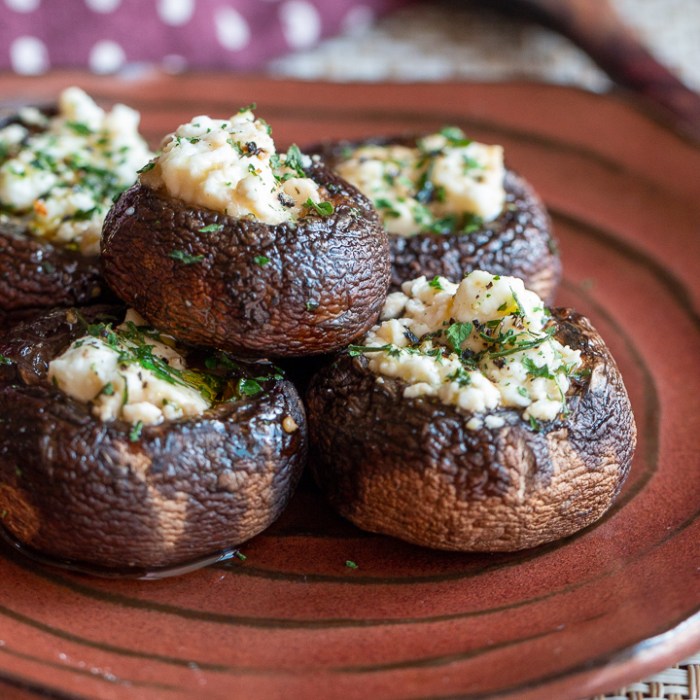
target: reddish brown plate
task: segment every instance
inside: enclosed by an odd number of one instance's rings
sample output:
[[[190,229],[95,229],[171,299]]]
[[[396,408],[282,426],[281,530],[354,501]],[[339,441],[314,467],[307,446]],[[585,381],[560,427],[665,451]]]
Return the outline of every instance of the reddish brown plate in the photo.
[[[311,486],[305,485],[280,523],[242,548],[248,559],[220,564],[181,577],[157,581],[101,580],[39,567],[11,553],[0,559],[0,696],[78,698],[383,698],[586,697],[644,677],[700,648],[699,512],[700,472],[696,440],[700,430],[700,403],[698,310],[700,243],[700,150],[619,99],[542,85],[329,85],[205,76],[157,77],[126,82],[65,73],[35,80],[0,78],[2,94],[17,102],[52,98],[60,87],[76,82],[107,103],[120,99],[142,110],[145,130],[153,140],[195,114],[227,115],[254,100],[281,142],[364,136],[458,124],[476,138],[504,144],[510,165],[531,180],[550,208],[561,244],[566,276],[558,300],[590,316],[609,343],[621,367],[634,406],[640,438],[631,476],[614,508],[600,523],[565,541],[518,554],[482,556],[432,552],[361,532],[330,513]]]

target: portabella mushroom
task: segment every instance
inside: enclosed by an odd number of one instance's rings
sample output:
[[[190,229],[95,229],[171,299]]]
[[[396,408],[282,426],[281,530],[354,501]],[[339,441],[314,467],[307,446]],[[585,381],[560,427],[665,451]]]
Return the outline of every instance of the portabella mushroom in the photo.
[[[0,329],[56,306],[84,305],[109,297],[109,291],[101,275],[98,260],[100,235],[103,219],[115,196],[134,182],[138,169],[152,156],[138,132],[139,115],[125,105],[116,105],[107,114],[80,89],[73,87],[62,92],[56,109],[26,108],[0,119]]]
[[[0,507],[2,531],[19,549],[53,563],[100,574],[163,575],[213,560],[265,529],[280,515],[291,496],[306,459],[307,435],[304,408],[296,389],[268,362],[245,365],[220,352],[190,351],[185,360],[171,339],[146,326],[138,316],[118,308],[101,306],[55,311],[12,329],[0,348]]]
[[[546,209],[538,196],[526,180],[504,164],[502,147],[473,142],[458,127],[446,126],[437,133],[350,141],[334,141],[308,146],[308,153],[317,153],[342,177],[357,187],[373,201],[389,234],[392,270],[391,290],[398,290],[403,282],[421,276],[460,279],[464,274],[479,269],[523,279],[527,287],[551,304],[560,278],[561,267],[557,244]]]
[[[390,282],[388,241],[370,201],[316,160],[312,161],[293,146],[284,154],[276,153],[269,126],[246,107],[228,120],[198,116],[167,138],[161,153],[141,174],[140,181],[120,198],[106,218],[102,248],[104,275],[117,294],[156,326],[185,341],[257,357],[298,357],[334,351],[364,332],[377,320]]]
[[[390,295],[384,321],[312,380],[307,399],[312,450],[310,465],[317,482],[336,510],[361,528],[437,549],[471,551],[510,551],[533,547],[569,535],[593,523],[609,508],[628,473],[636,441],[636,428],[627,394],[614,359],[589,320],[569,309],[545,310],[536,294],[525,290],[520,280],[475,271],[456,286],[442,278],[429,282],[424,277],[403,285],[404,292]]]

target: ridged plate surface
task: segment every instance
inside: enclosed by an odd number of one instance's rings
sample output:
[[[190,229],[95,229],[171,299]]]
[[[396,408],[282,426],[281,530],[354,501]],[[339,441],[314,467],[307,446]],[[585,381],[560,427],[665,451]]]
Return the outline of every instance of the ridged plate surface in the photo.
[[[36,79],[0,77],[0,91],[6,104],[51,100],[62,86],[78,83],[103,102],[123,101],[142,111],[144,131],[153,142],[196,113],[225,117],[253,101],[281,144],[412,131],[457,123],[472,137],[505,145],[508,164],[532,182],[549,207],[561,245],[565,274],[558,301],[588,315],[606,338],[623,372],[639,427],[639,444],[630,477],[616,505],[600,523],[565,541],[513,555],[468,555],[432,552],[359,531],[331,513],[310,484],[303,484],[290,509],[273,528],[243,547],[246,557],[164,581],[103,580],[46,569],[8,552],[0,560],[0,697],[180,699],[184,698],[391,698],[586,697],[660,670],[700,647],[700,469],[696,439],[700,433],[700,403],[698,310],[700,245],[700,150],[620,99],[542,85],[332,85],[207,76],[143,76],[129,81],[63,74]]]

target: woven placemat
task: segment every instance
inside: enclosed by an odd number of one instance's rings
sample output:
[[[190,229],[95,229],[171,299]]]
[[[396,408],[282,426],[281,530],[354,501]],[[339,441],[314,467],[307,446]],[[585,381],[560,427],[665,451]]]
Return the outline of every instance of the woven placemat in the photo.
[[[633,683],[608,694],[595,696],[589,700],[644,700],[651,699],[684,700],[688,699],[695,700],[700,699],[700,652],[679,663],[659,673],[653,675],[640,682]]]

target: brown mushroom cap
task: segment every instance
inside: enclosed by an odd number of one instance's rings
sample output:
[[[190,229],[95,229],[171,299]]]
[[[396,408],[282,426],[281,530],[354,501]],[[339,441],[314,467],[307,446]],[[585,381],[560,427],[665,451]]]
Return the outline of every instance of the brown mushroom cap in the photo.
[[[403,399],[404,382],[386,377],[379,384],[364,358],[342,355],[335,364],[319,373],[309,389],[307,402],[312,450],[310,465],[316,480],[338,512],[360,527],[437,549],[472,551],[509,551],[527,548],[567,536],[596,521],[609,508],[628,473],[636,441],[636,430],[630,404],[617,366],[601,338],[585,318],[568,309],[554,309],[558,341],[582,351],[583,368],[591,373],[575,381],[573,391],[568,397],[569,415],[564,419],[542,423],[538,433],[513,408],[497,411],[506,424],[496,429],[467,430],[466,423],[472,416],[431,398]]]
[[[215,405],[201,416],[144,426],[138,439],[129,438],[134,426],[120,420],[105,424],[92,416],[89,407],[63,394],[46,380],[47,362],[85,331],[70,310],[56,312],[14,329],[10,338],[0,345],[0,352],[13,362],[0,366],[0,509],[4,514],[2,525],[14,540],[60,564],[77,565],[97,573],[113,570],[137,573],[182,565],[236,546],[263,530],[278,517],[290,499],[305,462],[307,436],[304,409],[298,393],[288,380],[264,382],[261,394]],[[83,316],[89,321],[110,308],[85,309]],[[257,365],[253,372],[263,372],[265,365]]]
[[[430,278],[438,275],[457,282],[473,270],[481,269],[496,274],[518,277],[524,281],[526,288],[536,292],[546,303],[552,303],[561,274],[561,265],[550,219],[542,202],[527,181],[511,170],[507,168],[504,183],[506,199],[503,211],[495,220],[484,223],[479,229],[469,233],[453,233],[439,234],[423,232],[407,237],[389,233],[392,272],[391,289],[398,290],[403,282],[424,275]],[[333,168],[342,160],[344,151],[367,145],[401,145],[414,147],[419,135],[388,138],[374,138],[358,141],[335,141],[309,146],[306,152],[319,154]]]
[[[22,219],[0,211],[0,331],[21,320],[58,306],[86,305],[109,295],[109,290],[101,275],[98,256],[84,256],[79,252],[51,243],[31,234]],[[17,116],[0,118],[0,128],[17,121]],[[54,108],[42,110],[49,115],[56,113]]]
[[[335,211],[326,218],[311,212],[296,223],[271,226],[252,220],[235,219],[202,207],[195,207],[138,183],[124,194],[108,214],[103,232],[102,251],[104,275],[117,294],[157,327],[186,342],[216,347],[246,355],[271,357],[300,356],[335,351],[366,331],[377,319],[385,299],[389,281],[389,250],[386,236],[368,199],[317,162],[306,173],[325,188]],[[177,250],[191,256],[186,263],[171,257]]]

